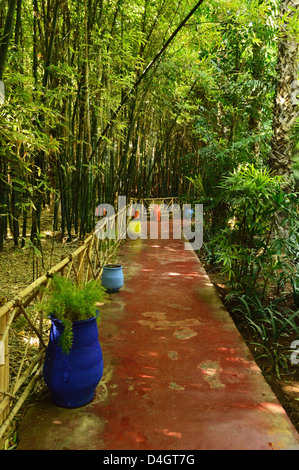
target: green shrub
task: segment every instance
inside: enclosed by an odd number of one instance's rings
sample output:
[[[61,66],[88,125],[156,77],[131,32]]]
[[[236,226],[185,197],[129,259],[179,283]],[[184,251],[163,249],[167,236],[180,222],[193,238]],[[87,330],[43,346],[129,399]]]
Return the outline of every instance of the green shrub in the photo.
[[[259,360],[263,357],[267,359],[272,371],[281,379],[281,370],[290,375],[289,364],[291,345],[291,339],[299,339],[299,311],[285,307],[283,298],[278,298],[264,305],[257,296],[243,294],[239,296],[233,293],[226,299],[233,314],[241,315],[242,321],[242,327],[251,332],[254,339],[249,341],[255,348],[256,356]]]
[[[73,337],[72,322],[86,320],[93,317],[97,318],[96,302],[101,302],[106,300],[106,291],[96,280],[92,280],[84,285],[73,284],[69,279],[62,277],[54,276],[52,281],[51,288],[46,298],[39,306],[48,314],[61,321],[64,328],[60,345],[65,353],[69,352],[72,346]]]
[[[278,288],[283,288],[286,281],[292,278],[295,268],[293,261],[288,253],[290,240],[295,237],[298,243],[298,219],[296,207],[297,195],[284,192],[284,182],[281,176],[273,176],[269,170],[256,169],[253,165],[245,165],[224,178],[220,186],[222,194],[221,199],[225,202],[228,209],[226,224],[212,240],[212,246],[217,246],[217,260],[221,267],[223,273],[227,275],[228,281],[231,287],[240,292],[260,292],[263,296],[269,287],[274,285]]]
[[[299,268],[297,265],[297,271],[294,275],[291,280],[292,287],[293,293],[292,291],[294,303],[296,308],[299,308]]]

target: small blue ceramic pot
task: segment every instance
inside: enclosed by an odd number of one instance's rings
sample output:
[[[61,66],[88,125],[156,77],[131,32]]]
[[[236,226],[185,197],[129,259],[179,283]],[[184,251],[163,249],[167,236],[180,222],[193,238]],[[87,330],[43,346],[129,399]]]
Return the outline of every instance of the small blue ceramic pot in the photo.
[[[192,209],[185,209],[184,211],[184,215],[188,218],[192,218],[194,214],[194,210]]]
[[[104,265],[103,269],[102,278],[102,286],[106,288],[108,292],[117,292],[120,290],[124,283],[124,278],[123,273],[122,266],[118,264],[107,264],[109,265]]]

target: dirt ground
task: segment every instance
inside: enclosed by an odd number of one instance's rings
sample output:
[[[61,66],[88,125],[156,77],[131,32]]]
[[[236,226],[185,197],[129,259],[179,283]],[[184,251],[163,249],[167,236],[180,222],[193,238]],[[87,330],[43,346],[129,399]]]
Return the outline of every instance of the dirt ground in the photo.
[[[75,237],[71,243],[65,243],[58,231],[53,238],[52,225],[52,215],[48,212],[44,212],[41,223],[41,239],[42,253],[34,252],[29,242],[29,232],[27,235],[26,247],[22,248],[20,242],[18,248],[14,246],[12,237],[9,235],[7,239],[4,243],[4,248],[0,255],[0,305],[14,297],[21,290],[30,284],[42,274],[57,264],[60,260],[75,251],[78,245],[78,241]]]

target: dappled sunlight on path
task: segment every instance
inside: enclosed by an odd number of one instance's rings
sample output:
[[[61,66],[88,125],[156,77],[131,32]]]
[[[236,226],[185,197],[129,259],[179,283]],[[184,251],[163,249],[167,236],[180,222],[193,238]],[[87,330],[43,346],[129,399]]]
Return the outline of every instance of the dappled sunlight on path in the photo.
[[[119,293],[110,295],[110,301],[102,308],[99,335],[104,358],[104,376],[97,389],[95,399],[83,408],[68,411],[57,408],[48,397],[29,408],[20,428],[20,449],[84,449],[123,450],[254,449],[299,449],[298,435],[287,416],[266,382],[194,252],[184,250],[184,240],[160,240],[129,240],[121,248],[118,260],[123,266],[125,285]]]

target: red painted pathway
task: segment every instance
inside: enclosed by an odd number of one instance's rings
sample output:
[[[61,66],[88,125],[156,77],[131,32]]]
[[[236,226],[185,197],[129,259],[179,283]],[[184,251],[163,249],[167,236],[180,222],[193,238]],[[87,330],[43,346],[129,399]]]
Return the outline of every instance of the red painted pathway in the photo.
[[[19,450],[58,450],[62,449],[81,450],[178,450],[299,449],[299,439],[285,412],[268,386],[194,253],[184,250],[184,242],[180,240],[164,240],[128,241],[122,246],[118,260],[124,266],[125,286],[119,293],[110,295],[111,302],[103,307],[99,333],[104,359],[105,371],[93,401],[86,406],[75,410],[62,409],[53,404],[49,397],[29,407],[19,429]]]

